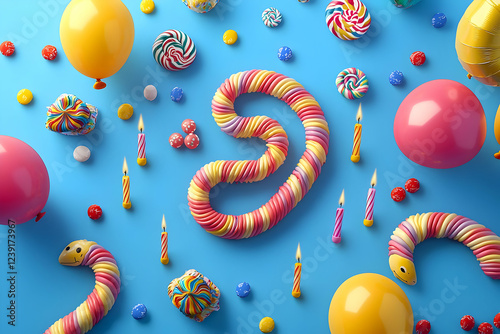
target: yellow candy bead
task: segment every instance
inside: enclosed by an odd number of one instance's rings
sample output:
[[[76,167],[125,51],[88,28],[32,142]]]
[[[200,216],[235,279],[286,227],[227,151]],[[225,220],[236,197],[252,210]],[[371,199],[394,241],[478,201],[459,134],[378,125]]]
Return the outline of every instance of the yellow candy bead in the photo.
[[[141,11],[146,14],[149,14],[153,12],[155,8],[155,4],[153,0],[142,0],[140,6]]]
[[[260,321],[259,325],[259,329],[264,333],[269,333],[273,331],[275,325],[274,320],[270,317],[265,317]]]
[[[123,120],[127,120],[130,119],[133,114],[133,107],[129,104],[122,104],[118,109],[118,117]]]
[[[25,105],[29,104],[32,100],[33,99],[33,95],[31,91],[28,89],[22,89],[18,92],[17,96],[17,100],[20,104]]]
[[[229,45],[230,45],[234,44],[237,40],[238,39],[238,35],[236,31],[232,30],[228,30],[224,33],[223,38],[223,42]]]

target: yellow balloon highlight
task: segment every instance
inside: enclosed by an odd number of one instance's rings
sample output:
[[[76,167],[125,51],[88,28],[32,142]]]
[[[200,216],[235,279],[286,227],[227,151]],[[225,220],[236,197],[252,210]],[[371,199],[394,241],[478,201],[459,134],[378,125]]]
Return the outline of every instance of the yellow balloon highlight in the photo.
[[[63,49],[71,64],[81,73],[97,80],[93,88],[100,89],[107,86],[99,80],[112,76],[124,65],[132,49],[134,38],[134,25],[132,17],[126,6],[119,0],[72,0],[65,9],[60,22],[60,36]]]
[[[336,291],[331,301],[328,318],[331,334],[353,334],[366,333],[389,334],[413,334],[413,312],[409,301],[403,290],[392,280],[380,274],[366,273],[354,276],[346,280]]]

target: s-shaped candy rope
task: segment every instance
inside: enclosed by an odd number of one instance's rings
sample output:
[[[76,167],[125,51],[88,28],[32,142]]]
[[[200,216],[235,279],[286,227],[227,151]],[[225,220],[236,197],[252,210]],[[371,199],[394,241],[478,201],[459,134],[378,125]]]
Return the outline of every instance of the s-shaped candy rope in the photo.
[[[192,179],[188,193],[189,207],[194,218],[204,229],[213,234],[228,239],[237,239],[253,237],[273,227],[294,208],[310,189],[320,173],[321,167],[325,162],[329,143],[329,129],[322,110],[316,100],[295,80],[278,73],[262,70],[251,70],[234,74],[219,87],[212,101],[212,114],[216,122],[224,132],[236,138],[258,137],[266,141],[267,150],[258,160],[228,161],[221,160],[209,163],[200,169]],[[277,121],[265,116],[246,117],[238,116],[234,109],[234,102],[240,94],[258,92],[271,95],[285,102],[296,112],[305,128],[306,140],[306,150],[292,174],[266,204],[251,212],[241,215],[228,215],[217,212],[210,205],[209,193],[211,188],[222,182],[231,183],[254,182],[262,180],[277,170],[284,161],[288,150],[288,140],[285,131]]]
[[[360,98],[364,96],[368,90],[368,81],[364,72],[356,68],[352,67],[346,69],[339,73],[336,79],[336,85],[338,90],[344,97],[352,100]]]
[[[431,238],[447,238],[459,241],[471,249],[479,262],[481,268],[486,275],[494,279],[500,279],[500,238],[494,232],[482,225],[468,218],[454,214],[429,212],[424,214],[419,214],[411,216],[401,223],[395,230],[389,242],[389,261],[390,267],[396,277],[407,284],[412,285],[416,284],[416,273],[413,261],[413,254],[415,246],[426,239]]]
[[[85,301],[75,310],[53,324],[50,328],[45,331],[45,334],[81,334],[86,333],[92,329],[108,312],[112,307],[120,290],[120,274],[114,258],[109,251],[94,242],[85,240],[79,240],[71,243],[64,249],[59,258],[59,262],[64,265],[71,266],[89,266],[94,270],[96,283],[95,288]]]

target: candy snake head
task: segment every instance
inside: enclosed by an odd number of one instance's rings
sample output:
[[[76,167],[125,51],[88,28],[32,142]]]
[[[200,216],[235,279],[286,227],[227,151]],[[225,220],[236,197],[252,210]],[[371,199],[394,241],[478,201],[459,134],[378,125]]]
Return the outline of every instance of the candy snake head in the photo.
[[[88,252],[91,246],[96,244],[95,242],[84,240],[78,240],[70,243],[61,253],[59,257],[59,263],[63,265],[70,266],[77,266],[81,265],[85,256]]]
[[[389,263],[391,270],[396,277],[405,283],[409,285],[415,285],[417,281],[415,267],[413,262],[406,258],[396,254],[392,254],[389,258]]]

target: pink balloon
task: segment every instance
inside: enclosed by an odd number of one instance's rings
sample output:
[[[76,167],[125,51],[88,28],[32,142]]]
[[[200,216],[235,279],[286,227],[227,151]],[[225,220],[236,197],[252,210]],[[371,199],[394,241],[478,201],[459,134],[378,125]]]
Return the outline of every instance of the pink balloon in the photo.
[[[45,164],[35,150],[22,141],[12,137],[0,135],[0,224],[4,225],[8,224],[8,220],[12,220],[19,224],[29,221],[40,213],[47,201],[50,187],[48,173]]]
[[[423,84],[413,90],[401,103],[394,120],[394,133],[396,142],[401,151],[411,160],[423,166],[442,169],[456,167],[466,163],[476,156],[480,150],[486,138],[486,119],[481,103],[470,89],[460,83],[450,80],[434,80]]]

